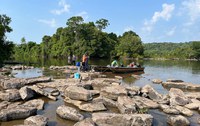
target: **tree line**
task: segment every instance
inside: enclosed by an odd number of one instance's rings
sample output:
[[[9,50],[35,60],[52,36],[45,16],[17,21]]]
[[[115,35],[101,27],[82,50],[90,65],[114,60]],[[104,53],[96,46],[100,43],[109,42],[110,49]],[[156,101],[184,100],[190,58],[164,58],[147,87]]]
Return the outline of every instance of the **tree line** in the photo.
[[[10,59],[14,60],[18,59],[19,60],[37,58],[65,58],[69,56],[75,55],[81,57],[86,51],[91,57],[98,58],[120,57],[133,58],[170,58],[189,59],[193,58],[198,60],[200,57],[200,41],[187,42],[181,43],[174,43],[170,42],[158,43],[142,43],[141,37],[133,31],[128,31],[119,36],[114,33],[109,33],[102,31],[109,25],[109,21],[105,19],[100,19],[95,22],[85,22],[81,16],[75,16],[68,19],[65,27],[59,27],[56,31],[52,36],[44,35],[41,43],[37,44],[37,42],[30,41],[26,41],[25,37],[22,38],[20,44],[13,44],[17,42],[8,41],[6,37],[6,33],[12,32],[12,28],[9,25],[11,21],[11,18],[4,15],[0,15],[0,53],[1,55],[0,60],[0,64],[5,60]]]

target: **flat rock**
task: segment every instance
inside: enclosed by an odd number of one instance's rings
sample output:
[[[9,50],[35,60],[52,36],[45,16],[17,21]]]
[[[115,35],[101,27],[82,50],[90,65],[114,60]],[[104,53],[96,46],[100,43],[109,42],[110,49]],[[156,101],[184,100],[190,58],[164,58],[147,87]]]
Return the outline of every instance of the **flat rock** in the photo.
[[[79,109],[90,112],[103,111],[107,110],[103,103],[101,102],[93,102],[95,103],[91,103],[81,104],[79,107]]]
[[[23,104],[24,106],[33,107],[37,108],[37,110],[43,110],[44,106],[44,101],[41,99],[32,99],[34,100],[30,100],[26,102]]]
[[[146,108],[151,108],[155,109],[159,107],[159,104],[156,102],[146,98],[138,96],[134,96],[133,99],[141,103],[142,103],[143,106],[146,106]],[[137,103],[136,102],[136,104],[137,104]]]
[[[167,121],[167,123],[171,125],[172,126],[189,126],[190,124],[189,120],[183,116],[179,115],[175,116],[168,116]]]
[[[100,93],[100,95],[113,100],[117,100],[118,96],[126,96],[127,95],[127,91],[123,86],[117,85],[116,86],[112,86],[103,88]]]
[[[117,106],[120,112],[121,113],[125,114],[129,114],[136,113],[137,112],[136,107],[136,105],[135,100],[134,100],[131,98],[127,96],[119,96],[117,102]]]
[[[9,90],[0,91],[0,99],[6,101],[16,101],[21,99],[21,97],[19,91],[20,90],[14,89],[7,89]]]
[[[93,113],[92,116],[92,120],[99,126],[129,126],[133,125],[138,126],[151,126],[153,122],[153,117],[151,115],[147,114],[122,114],[106,113]]]
[[[91,118],[87,118],[83,120],[79,122],[78,122],[75,124],[73,125],[76,126],[96,126],[96,125]]]

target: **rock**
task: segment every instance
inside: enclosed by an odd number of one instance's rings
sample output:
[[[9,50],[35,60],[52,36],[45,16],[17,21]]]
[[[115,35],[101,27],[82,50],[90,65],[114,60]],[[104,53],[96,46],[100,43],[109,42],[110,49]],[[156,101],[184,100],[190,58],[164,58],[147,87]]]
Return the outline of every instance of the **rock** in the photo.
[[[178,105],[183,106],[189,103],[189,99],[185,96],[183,91],[179,89],[173,88],[171,88],[169,92],[170,100],[170,105]]]
[[[23,119],[36,114],[37,110],[35,107],[28,107],[22,106],[18,106],[18,107],[10,109],[4,109],[0,111],[0,121],[6,121],[18,119]]]
[[[116,101],[109,99],[105,97],[100,96],[98,97],[94,99],[93,98],[93,102],[103,102],[104,104],[105,105],[111,107],[117,107],[117,105]]]
[[[10,89],[8,90],[0,91],[0,99],[6,101],[16,101],[21,99],[21,97],[19,91],[16,89]]]
[[[80,114],[76,109],[63,105],[61,106],[59,106],[56,111],[56,112],[61,118],[66,119],[72,120],[75,121],[80,121],[84,119],[83,115]]]
[[[176,116],[169,116],[167,119],[167,123],[171,125],[172,126],[189,126],[190,124],[190,123],[187,118],[183,117],[185,116],[178,115]]]
[[[141,104],[147,108],[154,108],[155,109],[159,107],[159,104],[158,103],[146,98],[138,96],[134,96],[133,99],[141,103],[143,103]],[[137,104],[137,103],[136,102],[136,104]]]
[[[20,88],[19,92],[22,99],[24,100],[28,100],[34,97],[35,96],[35,92],[31,89],[29,87],[25,86],[25,87]]]
[[[42,126],[46,126],[48,122],[48,118],[41,115],[35,115],[37,116],[32,116],[24,120],[24,124],[27,125],[31,125]]]
[[[77,107],[79,107],[82,103],[83,105],[83,101],[73,100],[68,97],[65,97],[64,101],[67,103],[75,105]]]
[[[43,110],[44,106],[44,101],[41,99],[33,99],[35,100],[30,100],[26,102],[23,104],[24,106],[33,107],[37,108],[37,110]]]
[[[105,87],[112,86],[111,84],[114,83],[118,83],[120,85],[121,84],[120,80],[116,79],[104,78],[96,78],[96,79],[91,81],[92,86],[94,90],[99,90],[99,91],[103,88]]]
[[[64,93],[65,97],[69,97],[71,99],[76,100],[80,100],[87,101],[92,100],[92,95],[89,90],[87,90],[82,87],[72,86],[70,86],[66,88]]]
[[[90,92],[92,96],[99,95],[100,93],[100,91],[96,90],[89,90],[89,92]]]
[[[30,87],[32,90],[39,94],[47,97],[53,100],[57,100],[57,98],[51,95],[51,93],[46,91],[41,88],[40,88],[36,85],[34,85]]]
[[[190,103],[185,105],[186,108],[194,110],[198,110],[198,109],[200,106],[200,102],[198,103]]]
[[[127,94],[127,93],[126,89],[122,86],[119,85],[117,86],[106,87],[101,90],[100,95],[108,98],[113,100],[117,100],[118,96],[126,96]]]
[[[183,80],[171,79],[167,79],[166,83],[167,82],[175,82],[179,83],[184,82]]]
[[[163,81],[160,79],[153,79],[152,82],[156,84],[161,84]]]
[[[8,105],[12,103],[7,101],[3,101],[1,102],[0,103],[0,110],[7,108]]]
[[[180,111],[173,107],[174,106],[163,105],[165,104],[160,104],[160,107],[163,111],[164,112],[168,114],[177,114],[175,115],[180,114]]]
[[[96,126],[96,125],[91,118],[87,118],[83,120],[79,122],[78,122],[75,124],[73,125],[76,126]]]
[[[134,77],[136,79],[140,79],[142,77],[139,75],[134,74],[130,76]]]
[[[140,93],[140,89],[142,89],[138,86],[127,86],[129,87],[125,87],[127,91],[129,96],[133,97],[133,96],[141,94]]]
[[[190,90],[199,91],[200,89],[200,85],[196,84],[189,83],[183,82],[163,82],[162,85],[163,87],[168,88],[177,88],[181,89]]]
[[[162,95],[160,94],[156,91],[149,85],[144,85],[146,86],[142,87],[141,91],[142,93],[146,93],[147,95],[150,99],[158,101],[162,99]]]
[[[0,82],[0,86],[4,89],[18,89],[26,85],[29,85],[38,83],[47,82],[51,81],[51,78],[49,77],[39,77],[35,78],[26,78],[28,79],[17,78],[1,79]]]
[[[153,122],[153,117],[151,115],[147,114],[122,114],[106,113],[93,113],[92,116],[92,120],[99,126],[151,126]]]
[[[117,106],[120,112],[120,113],[125,114],[130,114],[138,112],[136,110],[136,104],[134,100],[127,96],[119,96],[117,102]]]
[[[187,108],[180,106],[175,106],[176,109],[182,114],[188,116],[192,116],[193,114],[193,112]]]
[[[115,76],[116,79],[122,80],[124,78],[120,76]]]
[[[95,102],[94,103],[90,103],[82,104],[79,106],[79,109],[90,112],[102,111],[107,110],[102,102],[97,102],[99,103]]]

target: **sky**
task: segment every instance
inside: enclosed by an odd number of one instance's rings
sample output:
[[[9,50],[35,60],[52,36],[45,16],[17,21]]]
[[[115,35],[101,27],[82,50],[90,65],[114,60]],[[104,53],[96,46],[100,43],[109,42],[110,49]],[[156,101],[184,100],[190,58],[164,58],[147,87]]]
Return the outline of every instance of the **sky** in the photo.
[[[108,20],[110,24],[104,31],[108,33],[112,32],[118,35],[121,35],[125,32],[131,30],[135,32],[140,36],[143,43],[158,42],[179,42],[200,41],[200,0],[0,0],[0,14],[5,14],[10,17],[12,21],[9,26],[14,30],[12,32],[7,34],[7,39],[16,43],[20,44],[23,37],[28,41],[33,41],[39,43],[41,42],[44,35],[48,35],[52,36],[56,31],[57,28],[62,27],[66,27],[66,23],[68,19],[74,16],[82,16],[85,22],[95,22],[98,20],[103,18]]]

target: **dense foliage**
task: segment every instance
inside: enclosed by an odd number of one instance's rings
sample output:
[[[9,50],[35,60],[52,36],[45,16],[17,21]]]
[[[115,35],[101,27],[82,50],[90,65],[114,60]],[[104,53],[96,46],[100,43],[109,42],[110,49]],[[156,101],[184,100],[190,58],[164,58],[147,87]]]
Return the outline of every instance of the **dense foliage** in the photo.
[[[6,33],[8,33],[12,31],[12,29],[9,25],[11,21],[11,18],[10,18],[5,15],[0,15],[0,66],[4,60],[9,59],[12,51],[13,43],[9,41],[6,40]]]
[[[196,41],[197,42],[193,42],[177,43],[171,43],[167,42],[163,43],[148,43],[144,44],[144,57],[149,58],[160,58],[177,59],[199,59],[200,57],[200,42]]]
[[[75,55],[81,57],[86,51],[92,57],[99,58],[116,57],[123,56],[136,58],[137,57],[142,56],[143,52],[143,46],[140,37],[136,33],[132,31],[126,32],[122,36],[118,36],[114,33],[108,33],[101,31],[106,28],[109,24],[108,20],[104,19],[97,20],[95,23],[91,22],[85,23],[81,16],[75,16],[77,17],[72,17],[66,21],[66,27],[61,27],[57,29],[56,33],[51,36],[44,36],[41,44],[37,44],[34,42],[26,42],[23,37],[20,45],[15,45],[14,56],[15,58],[40,57],[46,57],[44,58],[53,57],[65,57]]]

